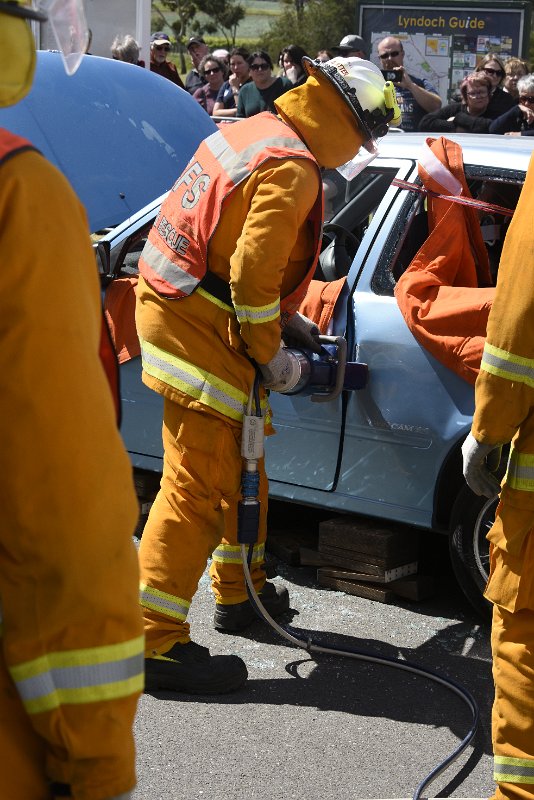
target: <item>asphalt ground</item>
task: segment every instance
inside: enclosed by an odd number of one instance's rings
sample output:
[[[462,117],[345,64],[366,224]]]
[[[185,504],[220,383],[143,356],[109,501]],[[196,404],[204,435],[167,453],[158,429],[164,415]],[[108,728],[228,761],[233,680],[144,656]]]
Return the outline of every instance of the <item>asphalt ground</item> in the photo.
[[[215,800],[343,800],[411,797],[422,779],[457,747],[472,726],[471,712],[458,696],[437,683],[389,666],[327,655],[311,655],[287,644],[261,620],[239,635],[217,633],[212,626],[214,603],[206,573],[202,578],[190,612],[192,638],[215,653],[236,653],[246,661],[249,676],[246,686],[238,692],[213,698],[164,692],[142,695],[137,718],[138,782],[135,800],[192,800],[196,798]],[[474,695],[480,710],[479,730],[464,754],[429,787],[425,797],[486,798],[493,792],[490,723],[493,690],[488,626],[471,611],[450,570],[446,539],[424,536],[421,559],[426,571],[434,574],[436,590],[432,599],[416,603],[399,600],[387,605],[316,586],[316,569],[278,564],[276,582],[283,581],[290,591],[291,610],[282,620],[335,647],[346,646],[389,658],[398,658],[421,665],[463,685]],[[306,510],[301,513],[298,527],[306,520]]]

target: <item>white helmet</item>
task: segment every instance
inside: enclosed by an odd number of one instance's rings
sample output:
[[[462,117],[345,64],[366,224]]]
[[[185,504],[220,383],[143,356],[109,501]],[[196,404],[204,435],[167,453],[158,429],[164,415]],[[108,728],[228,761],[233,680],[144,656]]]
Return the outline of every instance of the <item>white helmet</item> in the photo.
[[[337,57],[326,62],[317,61],[304,57],[301,62],[309,75],[326,77],[337,90],[345,101],[356,118],[367,142],[387,134],[389,121],[397,124],[401,121],[393,84],[385,81],[381,72],[372,62],[356,57],[343,58]]]

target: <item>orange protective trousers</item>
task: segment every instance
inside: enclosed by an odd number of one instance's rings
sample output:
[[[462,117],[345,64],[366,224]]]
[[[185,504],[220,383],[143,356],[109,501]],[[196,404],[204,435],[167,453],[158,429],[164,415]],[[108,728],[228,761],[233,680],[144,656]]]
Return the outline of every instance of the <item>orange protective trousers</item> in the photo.
[[[232,604],[248,600],[241,559],[235,557],[237,550],[237,514],[241,491],[242,459],[240,449],[242,426],[206,411],[187,408],[165,398],[163,421],[164,464],[160,490],[151,509],[143,534],[139,551],[141,584],[179,600],[185,608],[185,617],[209,558],[216,548],[229,545],[234,551],[229,561],[213,560],[210,569],[212,587],[217,603]],[[143,606],[147,656],[168,651],[175,642],[189,642],[189,625],[186,621]],[[267,498],[268,487],[263,458],[258,465],[260,476],[260,516],[258,544],[262,553],[266,537]],[[255,587],[258,592],[266,582],[262,558],[252,561],[251,572]]]
[[[491,544],[490,576],[485,595],[493,603],[492,646],[495,695],[492,716],[492,737],[495,760],[496,800],[533,800],[534,796],[534,530],[531,526],[533,512],[516,508],[505,502],[500,502],[495,522],[488,536]]]

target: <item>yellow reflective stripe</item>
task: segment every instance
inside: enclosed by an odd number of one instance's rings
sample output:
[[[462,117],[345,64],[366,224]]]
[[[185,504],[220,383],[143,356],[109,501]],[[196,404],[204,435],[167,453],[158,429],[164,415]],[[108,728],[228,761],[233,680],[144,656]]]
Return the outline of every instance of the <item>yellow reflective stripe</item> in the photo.
[[[213,303],[222,309],[229,312],[233,314],[235,311],[233,307],[228,305],[221,300],[212,295],[201,287],[200,285],[196,291],[196,292],[207,300]]]
[[[144,636],[126,642],[98,647],[50,653],[28,662],[12,666],[9,670],[26,710],[30,713],[39,713],[56,708],[63,704],[83,704],[120,698],[142,691],[144,671]]]
[[[500,756],[494,756],[494,779],[496,782],[519,783],[525,783],[530,784],[534,783],[534,760]]]
[[[258,324],[271,321],[280,317],[280,302],[279,298],[272,303],[262,306],[239,305],[235,305],[235,309],[237,317],[240,322],[248,322],[251,324]]]
[[[534,454],[524,453],[520,453],[512,447],[509,458],[505,482],[508,487],[521,491],[534,492]]]
[[[140,582],[140,604],[144,607],[182,621],[186,619],[191,603],[183,598],[177,597]]]
[[[510,381],[523,383],[529,387],[534,388],[534,359],[531,359],[516,355],[492,345],[486,341],[484,348],[481,364],[481,369],[489,373]]]
[[[211,373],[185,361],[141,339],[142,361],[143,369],[150,375],[196,399],[205,405],[212,408],[233,419],[241,422],[248,398],[244,393]]]
[[[235,546],[224,544],[220,544],[212,554],[212,558],[214,562],[224,564],[232,563],[235,564],[241,564],[241,548],[239,545]],[[263,563],[265,552],[265,544],[255,544],[253,550],[252,563]]]

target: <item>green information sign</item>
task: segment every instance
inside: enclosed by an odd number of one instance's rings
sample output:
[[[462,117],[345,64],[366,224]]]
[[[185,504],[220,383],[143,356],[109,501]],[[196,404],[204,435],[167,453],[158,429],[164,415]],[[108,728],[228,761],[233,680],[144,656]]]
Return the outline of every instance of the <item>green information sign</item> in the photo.
[[[380,4],[360,3],[360,33],[371,46],[371,60],[380,66],[377,54],[377,42],[389,35],[397,37],[402,41],[405,52],[404,65],[410,74],[429,80],[446,103],[468,73],[473,71],[482,57],[489,52],[497,53],[504,60],[512,56],[524,57],[528,52],[531,8],[530,2],[471,3],[468,10],[462,5],[453,3],[421,4],[415,2],[405,5],[387,1]]]

